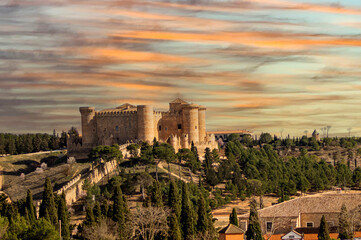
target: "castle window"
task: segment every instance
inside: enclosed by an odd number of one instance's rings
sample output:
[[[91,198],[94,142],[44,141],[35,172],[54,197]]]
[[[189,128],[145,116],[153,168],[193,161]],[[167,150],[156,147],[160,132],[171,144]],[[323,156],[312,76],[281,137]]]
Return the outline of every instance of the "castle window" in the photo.
[[[159,131],[161,131],[161,125],[159,125]]]
[[[195,126],[195,129],[197,129],[197,126]]]
[[[307,228],[313,228],[314,227],[314,223],[312,222],[307,222],[306,224]]]
[[[119,130],[119,126],[116,126],[115,129],[117,132]]]
[[[94,133],[96,131],[94,127],[93,130]]]
[[[272,230],[272,222],[266,222],[266,230],[267,232],[271,232]]]
[[[178,129],[182,129],[182,125],[180,124],[178,124]]]

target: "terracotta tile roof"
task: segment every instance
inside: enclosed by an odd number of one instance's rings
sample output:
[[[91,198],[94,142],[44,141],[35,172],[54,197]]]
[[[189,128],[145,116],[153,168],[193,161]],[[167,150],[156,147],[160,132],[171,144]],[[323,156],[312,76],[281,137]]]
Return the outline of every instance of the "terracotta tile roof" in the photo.
[[[298,217],[299,213],[336,213],[340,212],[341,207],[344,202],[348,206],[348,210],[352,210],[360,204],[361,200],[361,193],[326,193],[324,194],[318,194],[310,196],[296,198],[285,202],[281,203],[259,210],[259,216],[264,218],[267,217]],[[249,213],[239,216],[240,219],[248,219]]]
[[[318,240],[318,234],[312,233],[314,234],[303,234],[303,240]],[[267,235],[264,235],[264,239],[266,240],[281,240],[282,236],[284,236],[284,234],[275,234],[271,236],[270,239],[268,239]],[[329,234],[331,239],[337,239],[338,237],[338,233],[331,233]],[[354,238],[359,237],[361,237],[361,232],[357,232],[354,234]]]
[[[232,234],[237,234],[235,233],[243,234],[244,232],[243,230],[236,226],[232,224],[229,224],[229,225],[220,230],[219,233]]]

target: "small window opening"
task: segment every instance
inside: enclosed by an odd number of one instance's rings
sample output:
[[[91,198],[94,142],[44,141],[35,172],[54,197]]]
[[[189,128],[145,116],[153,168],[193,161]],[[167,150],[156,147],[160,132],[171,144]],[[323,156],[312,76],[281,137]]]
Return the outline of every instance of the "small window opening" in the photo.
[[[178,129],[182,129],[182,125],[180,124],[178,124]]]
[[[161,129],[161,125],[159,125],[159,131],[161,131],[162,127]]]

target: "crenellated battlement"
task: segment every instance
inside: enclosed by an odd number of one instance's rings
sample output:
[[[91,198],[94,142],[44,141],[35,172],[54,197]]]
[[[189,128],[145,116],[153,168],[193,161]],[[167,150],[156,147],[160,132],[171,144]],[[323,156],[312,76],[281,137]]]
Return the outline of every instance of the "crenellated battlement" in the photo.
[[[106,117],[123,116],[136,115],[137,113],[137,111],[109,111],[105,112],[101,111],[103,112],[96,112],[95,115],[97,117]]]

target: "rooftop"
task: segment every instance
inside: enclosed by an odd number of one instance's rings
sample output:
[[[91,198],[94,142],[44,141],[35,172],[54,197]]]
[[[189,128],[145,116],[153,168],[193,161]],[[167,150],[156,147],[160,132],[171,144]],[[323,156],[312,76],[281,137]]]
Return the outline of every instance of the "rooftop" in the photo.
[[[228,225],[219,231],[219,233],[230,234],[243,234],[244,232],[243,230],[236,226],[232,224],[230,224]]]

